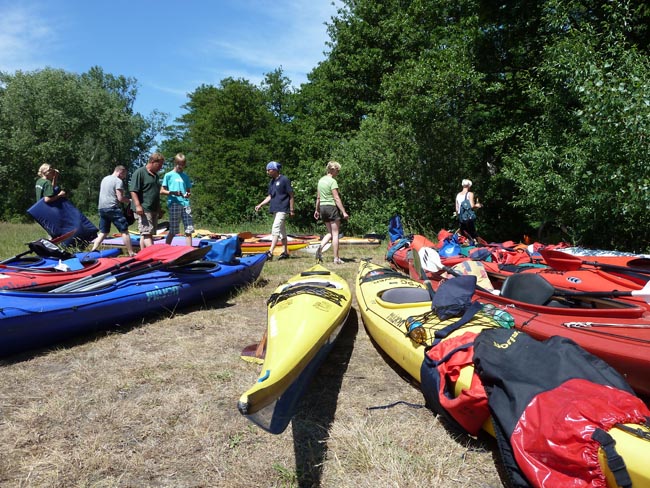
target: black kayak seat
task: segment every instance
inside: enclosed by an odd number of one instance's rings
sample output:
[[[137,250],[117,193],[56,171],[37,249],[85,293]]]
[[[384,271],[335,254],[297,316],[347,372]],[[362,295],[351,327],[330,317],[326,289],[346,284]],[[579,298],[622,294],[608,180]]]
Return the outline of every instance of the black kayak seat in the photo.
[[[502,286],[500,296],[522,302],[537,305],[544,305],[554,295],[555,291],[553,285],[540,275],[533,273],[518,273],[510,276],[505,280]]]
[[[415,287],[397,287],[385,290],[381,296],[381,300],[391,303],[401,304],[406,303],[410,303],[431,302],[431,297],[428,291],[424,289]]]

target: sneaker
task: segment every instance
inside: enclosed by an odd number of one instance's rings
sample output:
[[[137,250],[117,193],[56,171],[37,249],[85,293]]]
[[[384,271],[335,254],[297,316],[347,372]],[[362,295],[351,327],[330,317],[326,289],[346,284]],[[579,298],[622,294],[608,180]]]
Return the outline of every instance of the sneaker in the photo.
[[[288,259],[289,258],[289,254],[285,252],[284,252],[278,256],[278,260]]]
[[[269,251],[266,252],[267,257],[267,261],[272,261],[273,259],[273,254]]]
[[[344,264],[343,260],[342,260],[339,258],[334,258],[333,263],[336,264]]]

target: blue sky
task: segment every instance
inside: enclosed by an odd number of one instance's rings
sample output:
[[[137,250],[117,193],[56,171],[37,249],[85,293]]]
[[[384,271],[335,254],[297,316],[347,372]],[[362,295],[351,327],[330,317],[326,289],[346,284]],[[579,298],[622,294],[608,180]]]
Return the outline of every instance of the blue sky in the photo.
[[[97,64],[107,73],[137,78],[138,92],[135,109],[145,116],[155,109],[171,114],[169,121],[183,113],[181,106],[187,101],[187,94],[202,84],[218,85],[225,77],[244,78],[257,85],[266,73],[280,67],[296,87],[307,81],[306,75],[325,57],[326,43],[329,39],[325,25],[335,13],[340,1],[324,0],[108,0],[12,0],[0,0],[0,70],[7,72],[30,71],[46,67],[58,68],[81,74]]]

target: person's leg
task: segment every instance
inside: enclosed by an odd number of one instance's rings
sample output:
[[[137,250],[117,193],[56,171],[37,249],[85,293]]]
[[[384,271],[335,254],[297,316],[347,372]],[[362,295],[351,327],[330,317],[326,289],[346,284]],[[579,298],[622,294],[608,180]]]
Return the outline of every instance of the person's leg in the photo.
[[[272,237],[269,253],[273,254],[274,250],[281,235],[282,213],[277,211],[274,215],[274,220],[271,231]]]
[[[280,237],[283,247],[283,255],[289,255],[288,248],[288,239],[286,229],[286,222],[287,214],[281,211],[281,215],[280,228]]]
[[[90,252],[96,251],[103,241],[105,239],[106,235],[105,233],[99,232],[97,237],[96,238],[93,242],[92,249],[91,247]]]
[[[96,251],[105,238],[108,233],[109,234],[111,221],[109,216],[105,212],[102,208],[99,211],[99,231],[98,235],[94,241],[90,252]]]
[[[194,231],[193,221],[191,213],[191,207],[187,206],[182,208],[182,214],[181,212],[186,243],[187,246],[192,246],[192,235]]]
[[[332,247],[334,255],[334,262],[336,263],[340,261],[339,252],[339,226],[340,220],[335,220],[330,223],[330,230],[332,237]]]
[[[152,236],[155,229],[157,223],[153,221],[153,215],[149,212],[144,212],[144,214],[138,216],[138,221],[140,236],[140,245],[141,249],[153,245],[153,240]]]
[[[168,208],[169,214],[169,226],[168,233],[165,239],[166,244],[170,244],[171,246],[174,236],[179,233],[180,227],[180,222],[181,218],[182,206],[176,203],[172,203]]]

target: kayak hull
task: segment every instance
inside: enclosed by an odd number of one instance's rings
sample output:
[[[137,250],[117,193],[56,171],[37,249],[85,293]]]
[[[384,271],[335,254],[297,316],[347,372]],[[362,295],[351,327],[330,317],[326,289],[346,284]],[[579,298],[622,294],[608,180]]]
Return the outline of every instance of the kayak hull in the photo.
[[[268,303],[267,312],[268,316],[266,353],[259,378],[255,384],[239,398],[238,407],[241,414],[268,432],[278,434],[284,431],[294,414],[299,400],[310,381],[333,346],[335,340],[346,321],[351,308],[351,291],[345,280],[320,265],[316,265],[290,279],[274,291]]]
[[[9,290],[0,290],[0,356],[6,356],[27,350],[55,344],[75,336],[113,327],[157,313],[172,313],[181,307],[200,302],[225,293],[235,288],[255,281],[261,272],[266,258],[263,254],[242,258],[238,264],[228,265],[206,262],[184,267],[157,270],[112,283],[109,279],[106,286],[93,291],[64,293],[51,293],[35,291]]]

